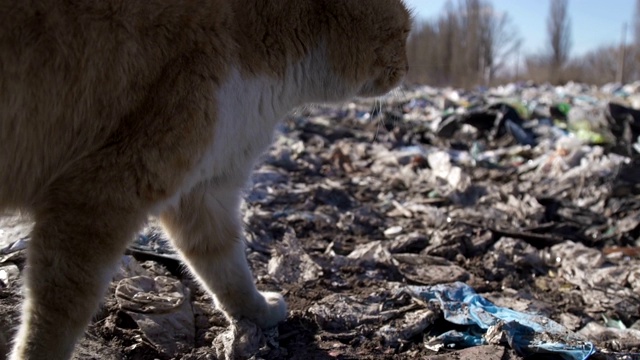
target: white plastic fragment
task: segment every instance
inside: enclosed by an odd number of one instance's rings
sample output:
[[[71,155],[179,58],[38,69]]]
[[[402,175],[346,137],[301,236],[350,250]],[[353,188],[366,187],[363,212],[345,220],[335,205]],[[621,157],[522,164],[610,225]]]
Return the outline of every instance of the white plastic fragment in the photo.
[[[268,271],[269,275],[279,282],[286,284],[303,283],[309,281],[317,280],[322,274],[322,269],[306,252],[302,247],[299,240],[292,229],[288,229],[281,242],[276,244],[274,250],[274,254],[269,261],[268,266]]]
[[[11,287],[12,283],[19,278],[20,272],[17,266],[13,264],[9,264],[0,266],[0,289],[7,287]]]
[[[365,261],[373,261],[385,264],[391,264],[392,258],[390,253],[387,247],[383,245],[382,241],[374,241],[359,245],[347,256],[347,258]]]
[[[384,231],[384,235],[388,237],[390,237],[401,234],[403,230],[403,227],[401,226],[393,226],[389,228],[388,228]]]

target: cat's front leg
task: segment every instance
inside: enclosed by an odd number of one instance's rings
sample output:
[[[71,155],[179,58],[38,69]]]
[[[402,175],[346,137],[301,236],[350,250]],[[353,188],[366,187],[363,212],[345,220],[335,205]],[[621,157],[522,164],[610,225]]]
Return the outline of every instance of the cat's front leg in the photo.
[[[280,293],[260,292],[256,289],[247,261],[240,217],[239,206],[241,197],[239,188],[216,189],[203,183],[194,188],[191,192],[183,197],[177,206],[164,212],[161,217],[164,226],[171,236],[175,245],[195,275],[214,296],[218,305],[229,318],[247,318],[264,328],[273,326],[286,318],[286,305]]]

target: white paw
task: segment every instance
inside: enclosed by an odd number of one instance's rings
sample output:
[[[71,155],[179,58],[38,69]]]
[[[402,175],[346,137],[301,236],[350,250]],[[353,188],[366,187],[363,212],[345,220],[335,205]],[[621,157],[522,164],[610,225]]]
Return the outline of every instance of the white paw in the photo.
[[[260,292],[265,302],[264,310],[254,316],[252,320],[259,326],[262,328],[270,328],[285,320],[287,316],[287,309],[285,301],[281,294],[274,292]]]

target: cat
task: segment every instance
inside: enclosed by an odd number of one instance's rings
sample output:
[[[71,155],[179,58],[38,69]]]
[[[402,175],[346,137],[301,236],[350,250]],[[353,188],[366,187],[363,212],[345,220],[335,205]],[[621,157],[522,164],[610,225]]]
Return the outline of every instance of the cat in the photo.
[[[357,96],[366,97],[383,95],[398,86],[408,70],[405,45],[411,26],[411,15],[402,0],[14,0],[0,0],[0,208],[27,212],[36,221],[28,244],[22,317],[9,359],[67,359],[94,313],[129,240],[149,216],[158,216],[181,257],[229,319],[246,318],[267,329],[286,319],[286,305],[280,293],[258,292],[246,260],[240,213],[241,192],[257,157],[270,145],[277,122],[295,108],[307,103],[334,102]]]

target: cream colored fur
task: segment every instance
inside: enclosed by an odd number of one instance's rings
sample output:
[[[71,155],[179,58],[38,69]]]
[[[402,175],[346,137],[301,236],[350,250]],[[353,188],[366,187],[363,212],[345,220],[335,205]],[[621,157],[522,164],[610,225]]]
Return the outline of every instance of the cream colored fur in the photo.
[[[15,209],[30,213],[36,221],[29,245],[22,320],[10,359],[67,359],[102,297],[117,262],[136,230],[150,214],[159,215],[180,254],[200,281],[214,296],[219,307],[231,318],[247,318],[266,328],[286,319],[286,306],[280,294],[257,292],[246,261],[239,210],[241,191],[256,158],[269,145],[276,122],[296,106],[311,102],[337,101],[354,96],[379,96],[397,85],[406,72],[405,43],[411,20],[401,0],[67,0],[0,0],[0,209]]]

